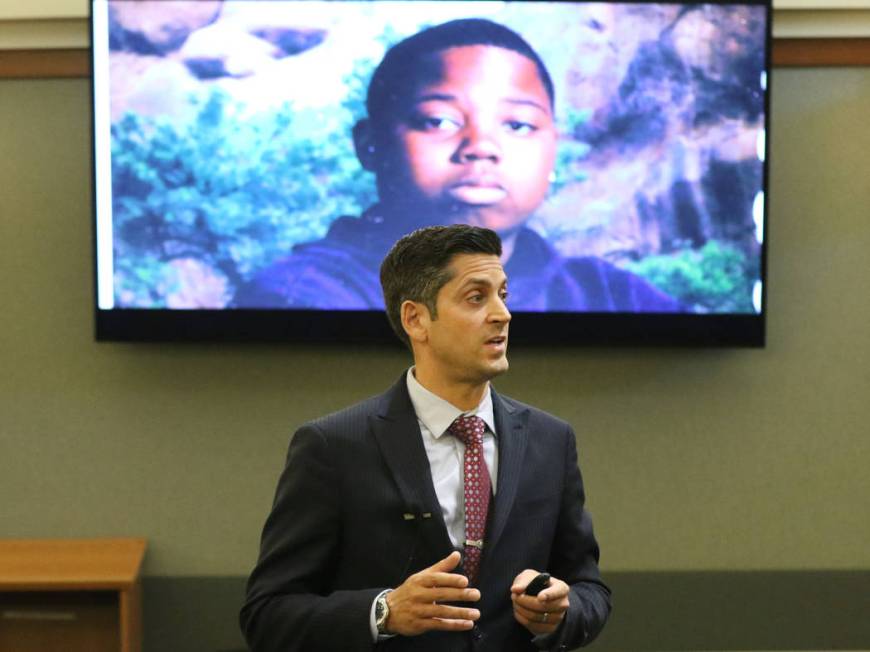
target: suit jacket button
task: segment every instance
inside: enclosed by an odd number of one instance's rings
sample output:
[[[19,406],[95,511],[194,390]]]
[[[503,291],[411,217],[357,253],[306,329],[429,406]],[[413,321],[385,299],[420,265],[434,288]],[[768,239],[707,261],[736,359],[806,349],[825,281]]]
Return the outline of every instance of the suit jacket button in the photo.
[[[482,632],[476,624],[471,631],[472,638],[475,642],[479,642],[484,636]]]

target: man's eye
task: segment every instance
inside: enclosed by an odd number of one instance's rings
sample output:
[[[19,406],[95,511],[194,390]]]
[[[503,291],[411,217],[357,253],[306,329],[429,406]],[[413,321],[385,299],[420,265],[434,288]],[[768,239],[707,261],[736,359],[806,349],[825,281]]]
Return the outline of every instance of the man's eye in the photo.
[[[537,131],[538,127],[531,123],[518,120],[510,120],[505,123],[506,130],[512,133],[520,135],[526,135]]]
[[[507,291],[503,291],[500,293],[500,297],[503,302],[507,302],[507,301],[509,297],[509,293]]]

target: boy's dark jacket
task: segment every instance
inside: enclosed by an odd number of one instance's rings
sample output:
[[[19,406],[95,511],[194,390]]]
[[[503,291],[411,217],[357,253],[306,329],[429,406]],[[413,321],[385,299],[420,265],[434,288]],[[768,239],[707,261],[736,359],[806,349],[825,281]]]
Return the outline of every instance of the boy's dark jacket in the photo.
[[[388,220],[378,217],[376,208],[368,211],[361,218],[341,217],[334,222],[325,238],[296,246],[290,256],[265,269],[237,291],[233,303],[235,307],[248,308],[383,309],[379,272],[380,263],[396,240],[409,230],[397,231]],[[513,311],[684,312],[682,304],[655,288],[642,278],[595,257],[562,258],[547,242],[531,229],[520,227],[512,255],[505,266],[510,294],[508,307]]]
[[[526,568],[545,570],[570,584],[570,607],[555,649],[573,648],[591,641],[602,629],[610,611],[610,592],[601,580],[597,564],[599,552],[588,513],[584,509],[584,491],[576,456],[575,436],[568,424],[543,412],[492,392],[499,460],[497,491],[491,511],[479,580],[481,618],[470,632],[432,632],[414,637],[395,637],[374,645],[370,630],[370,610],[375,596],[385,588],[398,586],[407,576],[433,564],[453,551],[435,492],[420,431],[403,376],[388,392],[303,426],[293,437],[270,516],[265,523],[259,560],[249,580],[246,601],[241,613],[242,627],[252,652],[360,652],[375,649],[421,652],[507,652],[535,650],[530,632],[514,621],[509,591],[513,578]]]

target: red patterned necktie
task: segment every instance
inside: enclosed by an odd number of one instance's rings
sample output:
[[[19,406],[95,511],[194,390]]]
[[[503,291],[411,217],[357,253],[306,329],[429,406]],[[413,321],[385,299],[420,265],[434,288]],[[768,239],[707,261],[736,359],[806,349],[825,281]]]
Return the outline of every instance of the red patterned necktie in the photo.
[[[477,416],[459,416],[447,430],[465,444],[464,467],[465,539],[464,569],[471,585],[476,583],[481,560],[484,536],[490,499],[490,478],[484,457],[483,444],[483,436],[486,426],[485,422]]]

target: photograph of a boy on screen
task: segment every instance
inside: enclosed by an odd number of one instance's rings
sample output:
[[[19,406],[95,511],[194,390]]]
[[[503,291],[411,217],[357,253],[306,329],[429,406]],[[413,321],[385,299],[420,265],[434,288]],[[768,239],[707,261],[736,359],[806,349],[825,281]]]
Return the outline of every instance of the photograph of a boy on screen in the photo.
[[[392,244],[403,234],[427,225],[467,223],[496,230],[504,246],[503,263],[510,282],[510,308],[520,311],[681,312],[679,303],[638,276],[595,257],[563,258],[525,223],[545,199],[555,164],[557,135],[554,116],[554,86],[546,67],[532,47],[512,30],[486,19],[458,19],[422,31],[392,47],[373,73],[366,100],[368,116],[354,125],[354,147],[363,168],[375,174],[379,200],[358,219],[350,217],[335,221],[324,239],[295,246],[293,254],[264,270],[235,294],[236,307],[270,308],[275,307],[373,309],[383,308],[379,274],[380,262]]]
[[[401,235],[430,224],[470,223],[495,229],[504,243],[504,266],[510,282],[509,308],[516,312],[611,312],[751,314],[760,311],[764,205],[766,15],[764,6],[691,3],[400,1],[108,1],[104,53],[93,65],[109,80],[97,121],[98,147],[111,147],[111,183],[98,179],[98,221],[106,230],[115,308],[382,310],[378,267],[389,248]]]

